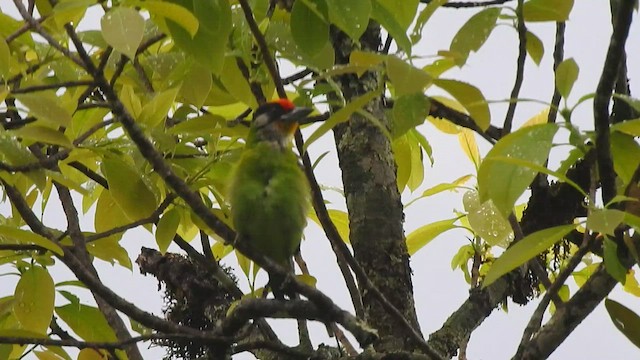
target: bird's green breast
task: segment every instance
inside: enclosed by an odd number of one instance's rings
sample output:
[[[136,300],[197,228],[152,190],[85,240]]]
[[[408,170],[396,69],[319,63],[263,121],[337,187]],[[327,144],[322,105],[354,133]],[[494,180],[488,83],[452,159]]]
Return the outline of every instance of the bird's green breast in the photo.
[[[238,233],[239,241],[249,241],[253,248],[281,264],[285,265],[299,246],[303,230],[306,224],[306,216],[309,204],[309,191],[306,177],[298,165],[296,155],[289,149],[279,149],[268,144],[259,142],[248,147],[243,153],[233,174],[229,195],[234,226]]]

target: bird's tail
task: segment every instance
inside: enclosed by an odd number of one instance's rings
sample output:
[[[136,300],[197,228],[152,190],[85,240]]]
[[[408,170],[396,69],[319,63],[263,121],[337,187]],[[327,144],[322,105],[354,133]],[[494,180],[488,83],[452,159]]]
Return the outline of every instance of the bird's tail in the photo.
[[[287,262],[286,267],[288,273],[284,276],[277,274],[269,274],[269,281],[267,286],[270,288],[276,299],[280,299],[285,300],[285,294],[288,298],[292,299],[295,294],[296,293],[287,288],[285,281],[287,276],[293,276],[293,270],[294,270],[292,262],[290,258]]]

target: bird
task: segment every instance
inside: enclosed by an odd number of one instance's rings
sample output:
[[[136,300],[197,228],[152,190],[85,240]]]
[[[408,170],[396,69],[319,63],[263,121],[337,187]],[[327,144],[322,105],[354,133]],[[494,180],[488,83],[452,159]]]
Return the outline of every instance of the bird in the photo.
[[[232,221],[237,234],[235,242],[249,245],[255,251],[261,253],[288,270],[293,271],[292,258],[299,248],[305,226],[310,203],[309,196],[310,192],[308,181],[299,164],[298,156],[292,150],[292,138],[299,126],[299,121],[307,117],[314,109],[303,107],[296,107],[289,99],[278,99],[263,104],[255,109],[244,149],[231,175],[228,196]],[[284,299],[284,295],[292,296],[282,288],[285,278],[274,274],[269,274],[268,286],[276,298]]]

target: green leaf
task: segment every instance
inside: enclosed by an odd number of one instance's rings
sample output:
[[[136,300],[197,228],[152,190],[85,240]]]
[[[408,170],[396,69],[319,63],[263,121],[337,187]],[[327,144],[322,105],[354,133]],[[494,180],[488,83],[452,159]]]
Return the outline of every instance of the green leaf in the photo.
[[[179,87],[176,87],[155,93],[151,100],[143,106],[138,118],[139,122],[147,125],[150,127],[154,127],[159,125],[163,122],[174,104],[177,95],[180,89]]]
[[[612,125],[610,128],[611,131],[616,131],[620,132],[637,137],[640,136],[640,119],[633,119],[635,120],[630,120],[617,123]]]
[[[131,4],[137,6],[138,6],[148,11],[152,15],[163,17],[172,21],[188,32],[191,37],[195,36],[199,27],[199,22],[192,12],[182,6],[168,2],[153,0],[148,0],[144,1],[136,1]]]
[[[107,190],[103,190],[98,198],[96,206],[96,211],[94,219],[94,227],[97,232],[103,232],[111,229],[131,222],[121,209],[113,198],[111,193]]]
[[[608,298],[609,299],[605,299],[605,307],[610,317],[616,328],[630,340],[636,347],[640,348],[640,317],[634,312],[625,306],[615,301]]]
[[[135,57],[138,47],[142,41],[145,27],[144,20],[140,14],[132,8],[118,7],[104,14],[101,20],[101,28],[103,37],[108,44],[118,51],[132,59]]]
[[[540,65],[540,63],[544,55],[544,45],[540,39],[536,35],[529,31],[527,31],[526,36],[526,50],[529,55],[536,65]]]
[[[568,20],[571,11],[575,0],[531,0],[524,3],[523,13],[525,22],[536,22],[547,21],[562,22]]]
[[[386,29],[396,42],[399,48],[409,55],[411,54],[412,49],[411,42],[406,33],[406,28],[399,24],[393,12],[388,10],[387,8],[380,3],[380,0],[371,0],[372,10],[371,17]]]
[[[522,265],[563,238],[567,234],[574,229],[577,225],[573,224],[568,224],[549,228],[535,232],[525,237],[506,250],[491,266],[483,282],[483,288],[488,286],[504,275],[516,268]]]
[[[13,243],[37,245],[53,252],[58,255],[63,255],[63,251],[61,247],[55,243],[44,237],[29,231],[16,228],[6,225],[0,225],[0,243]]]
[[[457,217],[452,219],[442,220],[420,227],[409,234],[406,239],[407,246],[409,255],[413,255],[439,235],[449,230],[456,228],[455,222],[459,219]]]
[[[257,102],[246,79],[238,67],[235,56],[229,56],[224,59],[223,71],[220,74],[220,80],[228,92],[237,100],[252,108],[257,108]]]
[[[71,114],[68,110],[60,106],[60,99],[56,97],[54,93],[46,92],[41,92],[37,93],[32,93],[15,95],[16,99],[29,109],[29,113],[33,116],[41,120],[56,126],[61,126],[65,127],[69,125],[72,119]]]
[[[423,29],[426,24],[436,10],[441,6],[448,2],[448,0],[435,0],[427,2],[427,4],[419,14],[412,32],[410,36],[413,44],[415,44],[421,40]]]
[[[467,217],[470,226],[476,234],[485,240],[489,245],[494,246],[507,247],[509,243],[513,240],[513,232],[509,222],[504,215],[499,212],[491,200],[480,202],[477,191],[467,191],[463,197],[464,208],[468,212]]]
[[[329,17],[332,23],[343,31],[355,41],[358,41],[361,35],[363,34],[367,27],[372,10],[372,5],[371,0],[352,0],[348,1],[338,0],[326,0],[328,7]]]
[[[504,156],[494,156],[489,161],[501,162],[502,163],[514,165],[524,168],[530,169],[536,172],[542,173],[556,177],[560,180],[570,185],[575,189],[586,197],[587,195],[583,189],[578,186],[575,182],[570,179],[564,174],[560,172],[554,171],[543,166],[530,161]]]
[[[462,184],[466,183],[473,175],[465,175],[449,183],[441,183],[430,188],[426,190],[422,193],[421,197],[426,197],[434,195],[446,191],[454,190],[460,188]]]
[[[458,31],[452,40],[449,50],[455,53],[456,64],[460,66],[464,65],[470,53],[478,51],[486,41],[495,27],[501,11],[500,7],[494,7],[485,9],[472,16]]]
[[[622,100],[632,107],[636,112],[640,112],[640,99],[637,99],[627,95],[621,94],[613,94],[613,97]]]
[[[615,230],[623,221],[625,217],[625,213],[622,211],[614,209],[593,209],[588,215],[586,224],[588,229],[607,235],[613,235]]]
[[[468,112],[471,117],[482,130],[486,130],[490,126],[491,116],[488,103],[480,90],[476,86],[456,80],[444,79],[434,79],[434,84],[452,95]]]
[[[127,217],[132,221],[139,220],[148,217],[157,207],[157,202],[154,194],[143,179],[141,174],[124,160],[110,154],[103,159],[102,168],[102,172],[108,180],[109,186],[108,191]]]
[[[193,105],[196,108],[201,108],[204,104],[213,86],[213,81],[211,72],[198,64],[193,64],[183,78],[183,82],[179,93],[181,100]]]
[[[579,68],[577,64],[573,58],[569,58],[561,62],[556,69],[555,80],[556,87],[558,91],[564,98],[568,97],[577,78],[579,73]]]
[[[400,96],[395,100],[392,113],[393,117],[393,125],[392,132],[394,137],[398,137],[403,135],[411,129],[423,123],[429,114],[430,104],[428,97],[421,93],[414,93]]]
[[[407,185],[411,174],[411,159],[412,155],[411,146],[408,141],[406,135],[393,139],[392,146],[392,150],[397,168],[397,176],[396,174],[398,190],[402,192]]]
[[[11,56],[11,52],[9,47],[4,37],[0,36],[0,77],[7,78],[10,76]]]
[[[200,0],[196,1],[188,0],[170,0],[170,2],[181,6],[194,14],[199,22],[198,32],[193,36],[179,24],[170,19],[167,20],[167,25],[172,38],[178,46],[189,56],[193,58],[214,73],[217,74],[221,72],[224,61],[224,57],[229,35],[233,29],[231,7],[228,0]]]
[[[334,113],[315,131],[306,139],[303,150],[306,151],[310,145],[326,133],[336,125],[348,121],[352,114],[363,107],[376,97],[379,96],[379,90],[377,89],[352,100],[342,108]]]
[[[415,128],[409,130],[409,132],[417,141],[422,149],[426,154],[430,161],[430,163],[433,167],[434,161],[433,154],[433,150],[430,144],[424,135]]]
[[[489,152],[482,163],[478,172],[478,180],[480,203],[491,199],[503,216],[507,217],[511,212],[516,201],[528,187],[538,172],[526,167],[504,162],[493,161],[492,158],[503,157],[524,160],[540,166],[545,163],[552,145],[553,138],[558,129],[556,124],[541,124],[520,129],[502,138]]]
[[[87,246],[87,251],[92,255],[104,261],[108,262],[112,265],[116,263],[132,271],[132,263],[127,252],[119,243],[120,236],[117,235],[109,237],[90,242]]]
[[[98,308],[82,304],[70,304],[55,308],[57,314],[78,336],[87,341],[105,342],[110,341],[117,341],[116,337],[101,311]]]
[[[176,234],[178,227],[180,223],[180,214],[177,208],[173,208],[165,213],[160,219],[157,225],[155,236],[157,245],[158,244],[160,252],[164,254],[168,248]]]
[[[19,137],[33,141],[62,146],[68,148],[72,148],[74,147],[71,141],[60,131],[49,127],[34,125],[29,125],[10,132]]]
[[[397,95],[412,94],[418,92],[422,92],[424,88],[432,82],[431,77],[425,72],[394,56],[388,56],[386,60],[387,74],[395,89]]]
[[[392,13],[397,23],[406,30],[413,21],[415,17],[417,10],[419,0],[405,0],[401,1],[393,0],[378,0],[379,4],[385,8],[391,13]]]
[[[632,135],[628,135],[617,131],[611,133],[610,139],[611,147],[611,154],[615,171],[625,185],[632,181],[633,175],[640,163],[640,146],[635,140]]]
[[[321,0],[301,0],[294,2],[291,12],[291,18],[290,22],[292,38],[301,50],[312,56],[316,55],[325,47],[329,40],[329,25],[326,21],[328,11],[326,3]]]
[[[328,209],[329,216],[339,233],[343,241],[348,244],[350,239],[349,222],[348,214],[342,210],[332,209]],[[311,211],[309,214],[309,218],[317,224],[321,226],[320,222],[315,213],[315,211]]]
[[[618,254],[618,247],[615,241],[611,240],[609,237],[605,236],[603,244],[604,246],[603,252],[603,256],[606,272],[619,282],[624,285],[626,278],[627,270],[620,261]]]
[[[49,272],[44,268],[37,266],[33,266],[22,274],[14,292],[13,312],[20,323],[23,329],[36,332],[44,335],[49,326],[53,314],[55,293],[54,284]]]

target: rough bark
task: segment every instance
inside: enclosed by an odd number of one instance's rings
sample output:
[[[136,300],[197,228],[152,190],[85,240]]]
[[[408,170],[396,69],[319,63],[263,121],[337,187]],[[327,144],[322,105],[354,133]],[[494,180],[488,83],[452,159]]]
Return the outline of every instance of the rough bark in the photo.
[[[396,181],[396,167],[389,140],[373,123],[355,113],[349,121],[334,128],[334,134],[343,182],[350,223],[350,238],[355,258],[375,285],[404,315],[417,330],[418,324],[415,310],[410,266],[403,229],[403,209]],[[361,293],[365,309],[366,321],[379,331],[380,339],[375,344],[376,350],[383,351],[416,349],[406,330],[398,320],[386,312],[373,296],[361,287]],[[359,78],[351,74],[337,78],[347,102],[377,88],[379,84],[379,74],[367,73]],[[343,33],[334,30],[332,37],[337,63],[348,63],[350,54],[356,45]],[[379,25],[371,23],[361,39],[362,49],[376,51],[381,46]],[[388,122],[384,115],[382,99],[378,97],[364,108],[388,127]]]

